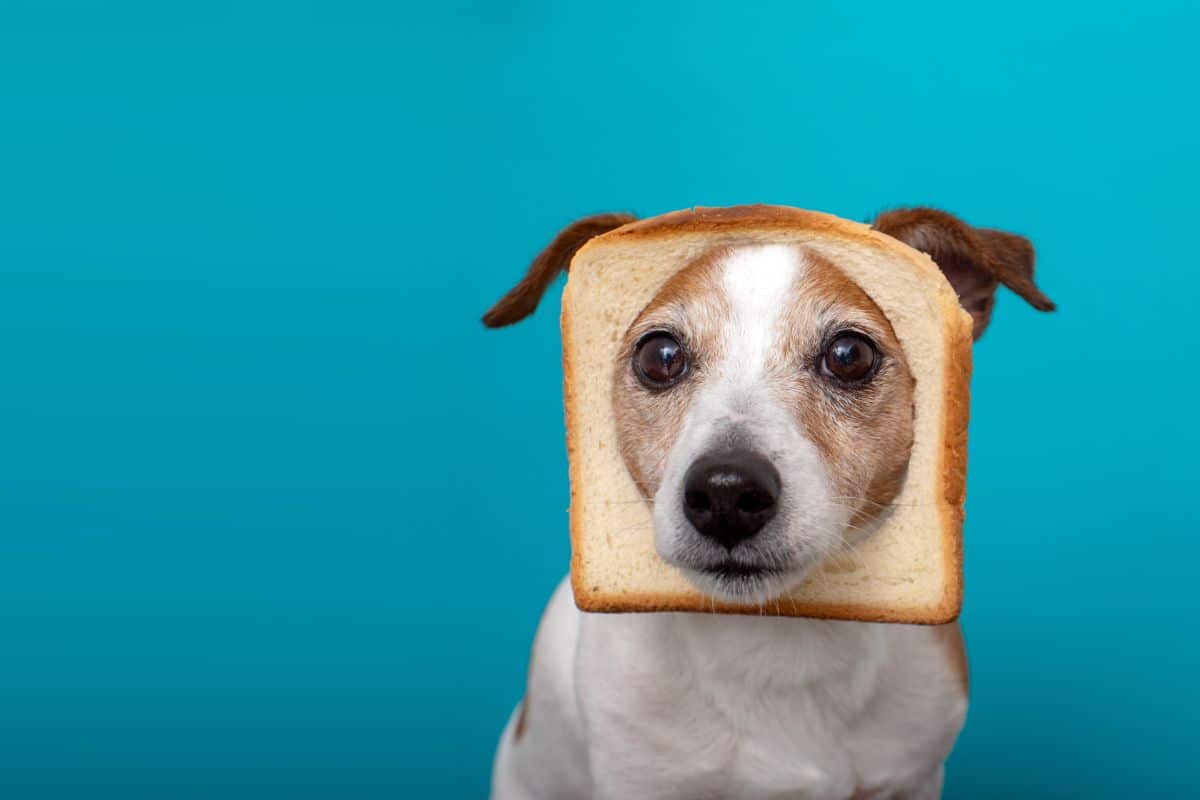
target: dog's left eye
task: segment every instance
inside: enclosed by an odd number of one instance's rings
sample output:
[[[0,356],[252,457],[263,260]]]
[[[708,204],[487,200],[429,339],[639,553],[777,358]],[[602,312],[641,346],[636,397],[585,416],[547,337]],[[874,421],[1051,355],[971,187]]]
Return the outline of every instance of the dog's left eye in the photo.
[[[821,372],[843,384],[853,385],[863,383],[873,376],[877,370],[880,359],[878,350],[872,341],[865,336],[854,331],[837,334],[826,346],[821,361]]]
[[[688,368],[688,358],[685,349],[673,335],[664,331],[652,331],[641,338],[635,348],[633,356],[633,365],[635,374],[644,385],[653,389],[666,389],[684,376]]]

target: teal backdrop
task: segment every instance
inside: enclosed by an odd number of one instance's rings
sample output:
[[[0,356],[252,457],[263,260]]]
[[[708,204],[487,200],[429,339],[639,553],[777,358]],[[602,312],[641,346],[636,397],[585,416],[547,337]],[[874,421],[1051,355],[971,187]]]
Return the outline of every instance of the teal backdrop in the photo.
[[[947,798],[1195,797],[1199,715],[1196,320],[1200,11],[1194,3],[594,3],[137,2],[0,0],[0,796],[7,798],[477,798],[485,795],[495,738],[521,693],[528,648],[541,607],[568,563],[557,290],[525,325],[488,333],[477,320],[561,225],[585,213],[626,209],[647,215],[692,205],[781,202],[863,219],[897,204],[930,204],[1034,239],[1040,282],[1061,311],[1042,316],[1006,294],[976,355],[966,545],[965,629],[972,661],[973,707],[948,769]]]

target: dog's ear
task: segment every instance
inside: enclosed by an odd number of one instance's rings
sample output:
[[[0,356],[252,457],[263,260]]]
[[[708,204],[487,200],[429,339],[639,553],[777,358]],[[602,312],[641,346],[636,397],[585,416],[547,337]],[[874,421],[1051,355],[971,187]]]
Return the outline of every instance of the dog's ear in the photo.
[[[628,213],[605,213],[582,218],[566,226],[532,262],[524,278],[501,298],[482,318],[484,325],[494,328],[513,324],[533,313],[545,291],[561,270],[566,270],[573,256],[586,242],[594,237],[634,221],[637,217]]]
[[[1002,283],[1040,311],[1053,311],[1056,305],[1037,288],[1033,280],[1035,255],[1032,244],[1022,236],[992,229],[973,227],[948,213],[928,208],[911,208],[885,212],[876,218],[873,227],[929,255],[938,265],[957,293],[961,304],[972,316],[974,321],[973,335],[976,340],[982,335],[990,320],[998,284]]]

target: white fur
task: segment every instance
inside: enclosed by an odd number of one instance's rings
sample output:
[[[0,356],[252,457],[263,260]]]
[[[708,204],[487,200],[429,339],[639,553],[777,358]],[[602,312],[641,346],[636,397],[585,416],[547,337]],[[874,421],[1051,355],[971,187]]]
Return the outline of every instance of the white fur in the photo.
[[[722,284],[731,309],[731,316],[726,322],[726,351],[720,370],[721,383],[751,390],[761,372],[777,334],[776,327],[788,289],[805,268],[800,262],[800,252],[794,247],[779,244],[736,249],[723,264]]]
[[[535,644],[527,689],[525,731],[518,742],[514,735],[516,712],[502,735],[493,776],[493,800],[702,800],[781,800],[785,798],[939,798],[943,763],[964,720],[966,704],[934,629],[927,627],[782,618],[689,614],[584,614],[575,608],[568,580],[562,581],[545,612]]]
[[[942,764],[965,717],[966,700],[939,633],[933,628],[787,618],[686,614],[585,614],[577,611],[565,580],[550,601],[537,635],[529,676],[523,736],[516,738],[516,712],[502,736],[493,777],[494,800],[556,799],[669,800],[889,797],[938,798],[941,792]],[[762,388],[762,369],[772,351],[787,290],[806,268],[795,248],[767,246],[734,250],[724,267],[723,284],[732,313],[724,326],[725,358],[695,397],[667,460],[653,510],[657,551],[712,597],[765,603],[799,580],[842,536],[848,513],[833,501],[828,475],[819,453],[790,412]],[[682,477],[694,460],[732,438],[770,458],[784,484],[777,515],[759,534],[728,552],[694,532],[681,512]],[[788,572],[740,594],[688,566],[726,556],[746,561],[766,558],[788,563]]]

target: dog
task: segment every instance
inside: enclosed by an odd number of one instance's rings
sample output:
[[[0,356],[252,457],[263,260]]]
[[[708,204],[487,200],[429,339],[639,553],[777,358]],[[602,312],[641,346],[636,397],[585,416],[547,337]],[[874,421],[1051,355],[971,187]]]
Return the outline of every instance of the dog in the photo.
[[[828,260],[798,245],[721,246],[703,254],[667,281],[626,331],[613,397],[621,455],[652,509],[657,552],[715,601],[769,602],[796,586],[815,564],[812,555],[868,536],[900,489],[912,445],[914,379],[890,324],[877,305]],[[965,720],[968,692],[967,662],[959,624],[929,626],[690,613],[592,614],[577,611],[566,579],[549,600],[536,635],[525,694],[501,735],[492,776],[493,799],[696,800],[707,798],[940,798],[945,761]],[[975,340],[989,327],[997,287],[1002,283],[1041,311],[1055,307],[1033,282],[1034,248],[1023,236],[974,226],[936,209],[912,208],[882,213],[873,227],[931,256],[973,318]],[[602,214],[570,224],[534,261],[526,277],[483,317],[491,328],[511,324],[532,313],[546,288],[587,240],[633,220],[630,214]],[[702,376],[688,370],[696,351],[707,354]]]

